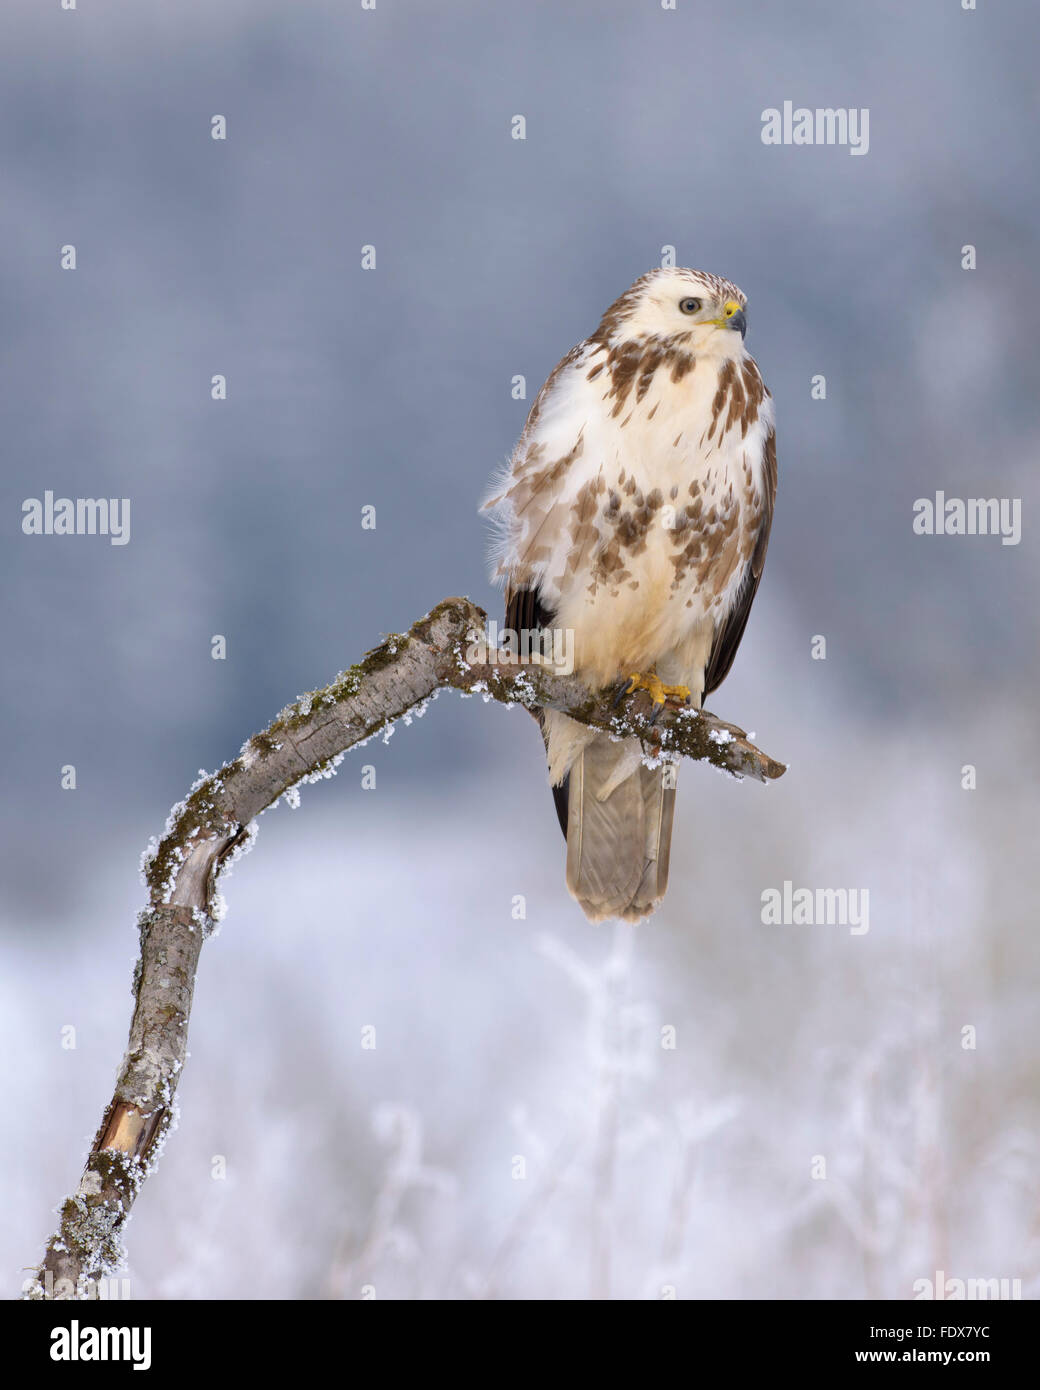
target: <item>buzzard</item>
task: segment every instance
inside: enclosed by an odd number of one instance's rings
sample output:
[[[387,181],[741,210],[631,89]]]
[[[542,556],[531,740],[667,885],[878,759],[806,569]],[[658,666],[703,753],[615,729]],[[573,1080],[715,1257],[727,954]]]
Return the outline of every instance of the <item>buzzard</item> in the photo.
[[[517,633],[563,628],[572,644],[575,671],[590,687],[650,691],[656,704],[680,700],[698,707],[729,673],[760,581],[773,513],[777,477],[773,400],[744,344],[746,296],[736,285],[716,275],[686,268],[661,268],[643,275],[608,308],[595,332],[562,359],[538,393],[510,462],[484,503],[496,524],[495,577],[505,585],[506,627]],[[546,708],[539,714],[559,821],[567,841],[567,886],[590,920],[638,920],[655,910],[666,890],[675,793],[674,767],[647,768],[637,739],[617,740]]]

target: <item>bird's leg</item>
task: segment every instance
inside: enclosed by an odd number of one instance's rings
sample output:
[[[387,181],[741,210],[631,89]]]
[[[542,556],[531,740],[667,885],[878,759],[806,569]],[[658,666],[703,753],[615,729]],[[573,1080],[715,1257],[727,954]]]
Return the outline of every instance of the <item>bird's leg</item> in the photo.
[[[675,703],[686,704],[691,700],[691,692],[688,687],[679,685],[665,685],[654,671],[648,674],[634,673],[620,683],[613,702],[615,707],[628,695],[639,689],[645,689],[650,693],[653,703],[652,722],[657,718],[669,700]]]

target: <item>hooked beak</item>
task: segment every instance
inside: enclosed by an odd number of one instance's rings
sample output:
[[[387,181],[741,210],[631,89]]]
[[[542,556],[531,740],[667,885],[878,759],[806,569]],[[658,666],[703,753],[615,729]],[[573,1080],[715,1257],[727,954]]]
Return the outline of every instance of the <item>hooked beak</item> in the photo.
[[[742,340],[746,334],[747,323],[745,314],[738,301],[730,298],[723,307],[723,314],[717,318],[706,321],[720,327],[738,330],[741,334]]]

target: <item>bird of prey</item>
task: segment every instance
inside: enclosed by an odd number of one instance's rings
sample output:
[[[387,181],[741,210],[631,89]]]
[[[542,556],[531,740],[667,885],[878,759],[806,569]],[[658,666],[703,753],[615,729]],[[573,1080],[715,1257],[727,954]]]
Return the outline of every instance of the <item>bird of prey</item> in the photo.
[[[660,268],[643,275],[608,308],[594,334],[568,352],[541,387],[509,463],[484,503],[496,525],[495,578],[504,582],[507,630],[563,630],[573,643],[573,670],[590,688],[647,689],[657,704],[683,701],[698,707],[729,673],[760,581],[772,521],[777,477],[773,401],[745,345],[746,297],[733,283],[713,274],[685,268]],[[675,766],[649,768],[637,739],[614,740],[554,710],[539,711],[555,804],[567,844],[566,885],[591,921],[641,919],[655,910],[666,890],[675,793]]]

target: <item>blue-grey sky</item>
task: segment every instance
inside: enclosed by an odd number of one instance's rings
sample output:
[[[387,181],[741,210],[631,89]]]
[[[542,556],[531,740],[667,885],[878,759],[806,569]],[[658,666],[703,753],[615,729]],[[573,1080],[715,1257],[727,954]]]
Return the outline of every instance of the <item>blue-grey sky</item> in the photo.
[[[8,873],[39,878],[29,817],[61,817],[57,767],[75,762],[93,827],[119,798],[151,822],[200,766],[214,766],[298,690],[314,685],[447,593],[466,592],[494,609],[476,506],[491,470],[507,457],[537,385],[624,286],[674,246],[679,261],[733,277],[750,296],[750,343],[777,401],[781,485],[767,576],[738,666],[769,683],[757,704],[794,700],[810,636],[828,634],[834,697],[860,713],[971,717],[1000,684],[1019,690],[1036,676],[1035,558],[1030,509],[1037,437],[1032,312],[1037,300],[1034,17],[986,3],[967,13],[953,0],[851,6],[659,3],[507,4],[240,4],[90,3],[65,13],[55,4],[8,7],[2,71],[4,404],[5,727],[11,732]],[[1023,544],[913,536],[912,502],[935,492],[1025,498]],[[131,497],[132,541],[22,536],[21,503],[49,488],[58,495]],[[763,145],[762,111],[784,103],[870,109],[870,150]],[[463,758],[464,716],[439,710],[439,737],[412,740],[401,775],[453,775]],[[768,673],[756,667],[764,629],[785,607],[797,642]],[[228,638],[227,662],[210,660],[212,634]],[[978,269],[961,270],[961,245],[978,246]],[[228,400],[209,399],[214,373],[227,376]],[[227,141],[209,138],[213,114],[227,117]],[[815,373],[827,376],[826,402],[809,398]],[[58,268],[64,244],[76,245],[76,271]],[[361,270],[361,245],[377,247],[377,269]],[[376,506],[377,530],[361,530],[362,505]],[[527,402],[510,395],[516,373],[528,379]],[[511,139],[513,115],[526,117],[526,140]]]
[[[650,1288],[658,1256],[638,1247],[691,1096],[730,1131],[697,1169],[686,1291],[908,1297],[912,1279],[935,1268],[1030,1277],[1017,1240],[1036,1204],[1016,1175],[1037,1083],[1032,890],[1023,873],[1036,816],[1037,550],[1037,14],[988,0],[751,3],[378,1],[112,0],[6,0],[0,49],[0,369],[5,449],[0,487],[5,788],[0,876],[3,894],[2,1102],[48,1140],[8,1155],[11,1188],[32,1192],[2,1259],[10,1272],[31,1261],[99,1110],[124,1037],[138,854],[199,771],[217,766],[301,690],[313,688],[449,594],[465,592],[498,614],[477,505],[546,374],[628,284],[674,246],[678,262],[729,276],[749,295],[749,344],[777,401],[780,489],[765,576],[735,669],[711,704],[792,767],[770,790],[683,770],[669,901],[639,942],[660,1019],[677,1022],[686,1050],[639,1094],[653,1141],[631,1163],[618,1290]],[[356,763],[273,818],[227,891],[233,916],[202,962],[184,1131],[170,1142],[171,1181],[142,1198],[135,1257],[147,1294],[225,1296],[262,1266],[269,1296],[323,1293],[341,1221],[364,1232],[383,1159],[364,1107],[391,1098],[415,1107],[432,1158],[462,1175],[461,1234],[426,1233],[444,1269],[386,1276],[403,1295],[465,1289],[468,1265],[487,1269],[520,1197],[508,1177],[513,1102],[526,1105],[554,1155],[602,1076],[580,1050],[585,1005],[542,933],[596,963],[608,948],[569,900],[537,734],[527,717],[445,695],[413,727],[369,748],[379,792],[362,792]],[[760,890],[786,881],[869,886],[874,924],[862,940],[762,929]],[[534,1268],[500,1276],[520,1296],[584,1293],[581,1205],[534,1227]],[[131,499],[131,540],[22,534],[22,505],[45,493]],[[1021,499],[1021,539],[914,535],[913,502],[935,495]],[[762,112],[784,104],[869,110],[869,149],[763,144]],[[299,1133],[321,1150],[303,1213],[284,1210],[283,1260],[244,1254],[253,1201],[292,1202]],[[226,1152],[241,1185],[221,1217],[209,1155]],[[883,1239],[860,1229],[858,1173],[878,1197]],[[822,1145],[839,1181],[807,1197],[800,1184]],[[387,1043],[377,1059],[359,1064],[355,1030],[376,1017]],[[923,1124],[946,1169],[919,1166]],[[959,1050],[964,1023],[980,1026],[978,1055]],[[70,1020],[81,1030],[78,1052],[54,1041]],[[977,792],[962,791],[962,765],[978,767]],[[940,1206],[953,1245],[934,1246]]]

